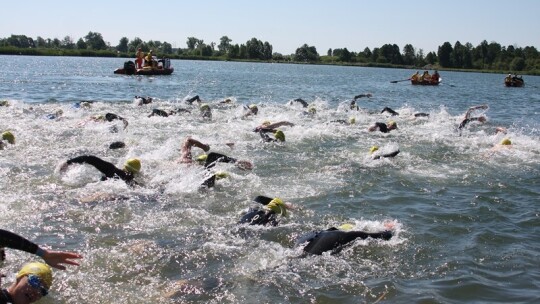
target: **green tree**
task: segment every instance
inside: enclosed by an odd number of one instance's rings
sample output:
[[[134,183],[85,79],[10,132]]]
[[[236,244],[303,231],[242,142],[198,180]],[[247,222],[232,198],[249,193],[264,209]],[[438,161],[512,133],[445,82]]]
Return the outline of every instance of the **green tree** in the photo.
[[[101,34],[99,33],[90,32],[84,37],[87,45],[90,49],[97,50],[103,50],[107,49],[107,46]]]
[[[451,55],[453,50],[452,45],[448,42],[444,42],[442,46],[439,46],[437,56],[438,54],[439,64],[443,67],[452,67],[451,59]]]
[[[229,44],[233,41],[227,36],[223,36],[220,38],[220,42],[217,47],[218,47],[218,50],[223,54],[224,54],[228,53],[231,46],[231,44]]]
[[[123,53],[127,53],[129,49],[128,45],[129,43],[129,39],[125,37],[122,37],[119,42],[118,46],[115,48],[119,51]]]
[[[190,50],[194,50],[197,45],[198,45],[199,41],[200,40],[194,37],[188,37],[187,40],[186,45],[187,43],[187,48]]]
[[[170,43],[164,42],[162,43],[160,51],[164,54],[171,54],[173,53],[172,46]]]
[[[87,49],[88,47],[88,46],[85,41],[81,38],[80,37],[76,44],[77,49],[82,50]]]
[[[349,52],[347,48],[343,48],[345,49],[342,49],[341,54],[339,56],[339,60],[342,62],[351,62],[352,56],[350,52]]]
[[[36,39],[35,45],[39,48],[43,48],[47,47],[46,42],[42,37],[38,36]]]
[[[430,64],[435,64],[436,61],[437,63],[437,54],[436,56],[435,52],[429,52],[426,56],[425,61]]]
[[[134,53],[139,49],[137,48],[142,48],[143,51],[146,52],[149,50],[145,48],[144,43],[139,37],[136,37],[128,43],[128,52],[130,53]]]
[[[526,65],[524,59],[520,57],[516,58],[514,58],[510,64],[510,69],[514,71],[523,71]]]
[[[75,44],[70,36],[65,36],[63,40],[61,42],[61,47],[65,49],[73,49],[75,48]]]
[[[317,49],[313,46],[309,46],[305,44],[299,48],[297,48],[294,56],[294,60],[300,62],[315,62],[319,61],[319,55],[316,50]]]
[[[403,63],[407,65],[414,65],[416,62],[416,52],[414,48],[411,44],[406,44],[403,48]]]

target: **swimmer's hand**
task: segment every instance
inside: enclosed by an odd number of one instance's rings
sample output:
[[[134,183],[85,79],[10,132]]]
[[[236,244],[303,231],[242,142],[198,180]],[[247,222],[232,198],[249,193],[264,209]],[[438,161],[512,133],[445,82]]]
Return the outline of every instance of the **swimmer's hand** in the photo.
[[[61,173],[65,172],[68,168],[69,164],[67,162],[63,162],[65,163],[62,163],[59,167],[58,171]]]
[[[81,259],[82,255],[73,252],[57,251],[52,251],[43,249],[43,253],[42,257],[44,261],[52,267],[63,270],[67,269],[66,268],[65,264],[79,266],[79,263],[73,259]]]

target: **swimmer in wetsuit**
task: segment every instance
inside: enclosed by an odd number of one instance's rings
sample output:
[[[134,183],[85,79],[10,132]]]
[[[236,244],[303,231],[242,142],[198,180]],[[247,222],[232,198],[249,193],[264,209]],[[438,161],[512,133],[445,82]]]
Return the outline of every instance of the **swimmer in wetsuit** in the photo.
[[[242,216],[242,217],[238,223],[240,224],[259,225],[266,225],[277,226],[280,219],[279,215],[283,216],[287,216],[287,209],[291,209],[291,205],[283,202],[280,198],[271,198],[263,196],[258,196],[252,201],[259,203],[263,205],[262,207],[250,208],[246,214]]]
[[[89,155],[84,155],[70,159],[66,162],[60,167],[60,172],[67,170],[68,166],[72,164],[88,164],[93,166],[102,173],[104,174],[101,179],[103,181],[111,178],[116,179],[121,179],[125,181],[128,185],[136,185],[136,182],[134,180],[135,175],[140,171],[141,167],[141,163],[139,159],[135,158],[128,159],[125,164],[123,169],[119,169],[113,164],[109,162],[103,160],[95,156]]]
[[[6,131],[1,134],[0,145],[0,150],[3,150],[6,145],[5,143],[4,145],[4,141],[6,141],[10,144],[14,145],[15,143],[15,137],[12,132],[8,131]]]
[[[296,247],[305,244],[303,251],[308,254],[320,255],[330,250],[332,254],[339,253],[345,246],[349,245],[358,238],[363,239],[370,237],[374,239],[390,240],[392,236],[392,232],[388,230],[375,233],[371,233],[360,231],[346,231],[333,227],[323,231],[315,231],[304,235],[299,238],[296,243]],[[342,226],[347,226],[346,229],[350,229],[347,224]]]
[[[372,132],[377,130],[383,133],[388,133],[392,130],[397,129],[397,124],[393,121],[389,121],[388,124],[377,122],[372,126],[371,125],[368,129],[368,131]]]
[[[383,158],[392,158],[396,156],[400,153],[400,151],[399,149],[393,152],[385,154],[373,154],[380,149],[379,148],[378,146],[373,146],[370,148],[370,152],[372,159],[377,160]]]
[[[393,116],[399,116],[399,113],[388,107],[386,107],[380,112],[382,113],[387,112],[391,114]],[[414,117],[418,118],[419,117],[429,117],[429,114],[427,113],[419,112],[421,113],[416,113],[415,112]]]
[[[66,264],[80,266],[74,259],[79,259],[83,257],[80,254],[72,252],[58,251],[54,251],[42,248],[29,240],[17,234],[6,230],[0,229],[0,261],[5,260],[5,255],[3,248],[5,247],[27,252],[41,257],[48,265],[63,270],[67,268],[62,264]]]
[[[465,114],[465,116],[457,128],[458,129],[460,136],[461,134],[461,130],[470,122],[479,121],[477,122],[484,123],[486,120],[485,116],[473,117],[471,117],[471,113],[476,110],[480,109],[487,110],[489,107],[486,105],[480,105],[478,106],[474,106],[469,108]]]
[[[354,96],[354,97],[350,104],[349,108],[352,110],[359,110],[359,108],[356,104],[356,100],[360,98],[366,97],[371,98],[372,96],[371,92],[366,94],[362,94]]]
[[[202,102],[200,98],[199,99],[199,95],[195,95],[195,96],[191,98],[186,100],[186,103],[191,104],[195,101],[200,102]]]
[[[137,96],[133,97],[135,98],[136,105],[141,106],[147,104],[149,104],[153,102],[153,98],[152,97],[148,97]]]
[[[19,271],[16,276],[16,281],[11,286],[6,289],[0,289],[0,304],[12,303],[21,304],[33,303],[39,300],[43,297],[47,295],[52,284],[53,278],[52,269],[46,264],[38,262],[32,262],[24,265]]]
[[[285,142],[285,136],[282,130],[275,130],[279,127],[284,126],[294,126],[294,124],[287,121],[282,121],[274,123],[270,123],[269,121],[264,121],[260,126],[256,127],[253,131],[258,132],[264,142]],[[275,138],[271,138],[267,133],[273,133]]]
[[[156,116],[167,117],[171,115],[174,115],[183,112],[192,113],[189,110],[181,108],[176,108],[178,109],[166,111],[158,109],[153,109],[152,112],[148,117]]]

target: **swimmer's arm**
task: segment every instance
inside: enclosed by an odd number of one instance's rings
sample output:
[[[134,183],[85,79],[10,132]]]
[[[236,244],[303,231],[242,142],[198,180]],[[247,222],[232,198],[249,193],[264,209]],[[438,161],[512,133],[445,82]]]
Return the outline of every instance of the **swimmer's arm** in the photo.
[[[363,94],[357,95],[354,97],[354,101],[359,98],[366,97],[370,98],[371,96],[372,98],[372,94],[370,93],[366,93],[368,94]]]
[[[294,124],[290,122],[286,121],[281,121],[279,122],[278,122],[271,124],[265,127],[269,129],[274,129],[283,126],[294,126]]]
[[[111,178],[120,171],[115,165],[109,162],[103,160],[95,156],[89,155],[84,155],[82,156],[76,157],[69,160],[65,163],[68,165],[75,163],[81,164],[85,163],[93,166],[107,177]]]

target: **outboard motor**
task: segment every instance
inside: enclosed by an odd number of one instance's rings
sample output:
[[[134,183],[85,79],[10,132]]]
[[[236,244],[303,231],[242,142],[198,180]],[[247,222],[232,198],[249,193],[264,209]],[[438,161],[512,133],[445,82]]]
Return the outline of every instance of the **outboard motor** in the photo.
[[[135,64],[133,61],[128,61],[124,63],[124,66],[125,74],[130,75],[135,74],[136,71]]]

